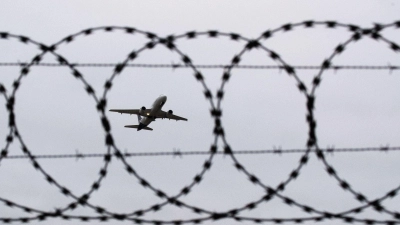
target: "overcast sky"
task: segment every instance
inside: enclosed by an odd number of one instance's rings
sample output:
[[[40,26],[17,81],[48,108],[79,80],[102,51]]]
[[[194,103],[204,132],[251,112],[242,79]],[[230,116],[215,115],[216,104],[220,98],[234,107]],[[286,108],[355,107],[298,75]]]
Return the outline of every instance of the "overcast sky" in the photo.
[[[227,33],[233,32],[249,39],[257,38],[265,31],[278,28],[285,24],[307,21],[333,21],[368,28],[376,24],[390,24],[399,20],[400,4],[396,1],[361,0],[357,1],[131,1],[6,1],[0,3],[0,31],[24,36],[49,46],[71,35],[86,29],[104,26],[130,27],[161,36],[185,34],[190,31],[203,31],[216,30]],[[215,140],[213,133],[214,122],[209,112],[212,106],[205,98],[203,85],[196,80],[191,69],[165,69],[126,68],[114,79],[112,88],[107,94],[106,115],[110,122],[112,134],[118,149],[123,152],[208,151]],[[352,148],[367,147],[400,146],[400,71],[376,70],[329,70],[323,72],[321,85],[316,91],[315,115],[319,147]],[[86,93],[84,83],[73,77],[68,67],[31,67],[29,75],[23,78],[15,97],[16,124],[24,142],[33,154],[106,153],[107,149],[104,144],[105,135],[94,98]],[[306,97],[298,90],[295,78],[280,70],[255,70],[233,69],[231,78],[224,88],[225,94],[221,106],[223,113],[221,120],[226,133],[226,140],[233,150],[305,149],[308,136],[308,125],[306,121]],[[223,212],[242,207],[265,196],[265,190],[259,185],[252,184],[244,173],[235,169],[233,159],[229,156],[216,155],[212,160],[212,167],[181,201],[189,205],[216,212]],[[346,180],[357,193],[361,193],[371,200],[379,198],[399,186],[400,152],[337,153],[326,155],[326,159],[341,179]],[[26,207],[49,212],[66,207],[74,199],[61,194],[59,188],[46,182],[44,174],[34,169],[29,159],[3,159],[0,163],[0,197]],[[328,29],[322,25],[311,29],[299,26],[288,32],[278,31],[270,39],[261,41],[262,45],[278,53],[285,62],[291,65],[319,65],[332,54],[337,46],[346,42],[354,34],[345,28]],[[329,176],[323,163],[312,154],[297,179],[290,181],[281,195],[323,212],[338,213],[361,206],[353,194],[340,188],[338,180]],[[56,52],[72,63],[119,63],[124,61],[129,53],[143,47],[149,39],[140,33],[128,34],[121,29],[110,32],[97,31],[90,35],[78,35],[71,43],[59,45]],[[99,190],[92,194],[89,203],[120,214],[143,210],[164,201],[151,190],[140,185],[137,177],[127,174],[124,163],[114,158],[107,168],[107,176],[101,181]],[[139,175],[156,188],[171,196],[176,195],[201,172],[208,155],[188,156],[131,157],[126,159]],[[98,178],[105,161],[101,158],[68,159],[39,159],[40,166],[60,184],[77,196],[87,193]],[[179,50],[190,57],[194,64],[229,64],[232,58],[244,48],[246,41],[233,41],[224,35],[214,39],[204,35],[194,39],[180,38],[175,43]],[[287,179],[292,171],[298,167],[302,153],[289,154],[237,155],[236,159],[263,184],[274,188]],[[350,43],[344,52],[333,59],[335,65],[400,65],[399,54],[390,49],[387,43],[373,40],[365,35],[360,41]],[[152,132],[124,128],[124,125],[137,124],[137,117],[108,112],[112,108],[136,109],[143,106],[150,108],[153,102],[161,93],[168,97],[164,110],[173,110],[174,114],[184,117],[189,121],[159,120],[150,124]],[[245,210],[237,216],[253,218],[308,218],[318,213],[307,214],[297,206],[289,206],[275,196],[271,201],[259,204],[252,210]],[[41,51],[34,44],[24,44],[14,38],[0,39],[0,62],[28,62]],[[167,206],[160,210],[142,215],[141,219],[168,221],[207,217],[206,213],[198,215],[186,208]],[[133,63],[181,63],[180,55],[160,45],[142,52]],[[101,98],[105,81],[113,74],[113,67],[94,68],[76,67]],[[278,65],[260,48],[245,52],[239,64],[254,65]],[[215,95],[222,82],[223,69],[201,69],[206,86]],[[0,81],[11,95],[13,81],[18,78],[20,67],[0,67]],[[0,97],[0,149],[6,146],[5,138],[9,132],[5,97]],[[17,207],[8,207],[2,202],[0,206],[0,218],[35,217],[36,213],[27,213]],[[391,215],[368,208],[362,213],[348,215],[357,218],[385,221],[394,219]],[[297,74],[310,91],[312,80],[319,70],[296,70]],[[380,32],[389,41],[400,44],[400,31],[392,26]],[[81,207],[67,211],[65,215],[98,216],[92,208]],[[400,201],[398,197],[384,201],[382,205],[391,212],[400,212]],[[223,219],[216,221],[206,221],[202,224],[251,224],[255,222]],[[86,224],[77,220],[66,221],[59,218],[48,218],[43,224]],[[21,144],[16,138],[8,149],[9,155],[22,155]],[[43,62],[56,63],[55,56],[48,54],[43,57]],[[332,219],[317,224],[343,224],[342,220]],[[132,224],[131,221],[110,220],[107,224]],[[217,139],[218,151],[224,146],[222,140]]]

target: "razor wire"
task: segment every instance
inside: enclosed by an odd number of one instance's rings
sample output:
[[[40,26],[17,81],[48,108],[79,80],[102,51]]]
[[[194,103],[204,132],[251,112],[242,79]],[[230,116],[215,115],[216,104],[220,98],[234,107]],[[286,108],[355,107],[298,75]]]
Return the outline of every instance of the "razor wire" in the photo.
[[[365,37],[376,40],[380,40],[396,53],[400,53],[400,48],[398,44],[382,36],[381,31],[391,28],[400,28],[400,21],[387,24],[376,24],[372,27],[364,28],[355,25],[339,23],[334,21],[306,21],[298,23],[289,23],[275,29],[265,31],[258,38],[250,39],[235,33],[227,33],[214,30],[202,32],[191,31],[180,35],[172,35],[161,37],[153,33],[130,27],[111,26],[91,28],[70,35],[51,45],[44,44],[27,37],[0,31],[0,41],[16,40],[28,45],[33,45],[39,48],[41,52],[35,56],[28,63],[18,64],[21,68],[19,77],[13,82],[11,92],[7,92],[6,87],[0,83],[0,92],[6,100],[6,108],[9,115],[8,120],[9,131],[5,138],[6,142],[0,153],[0,161],[9,158],[9,149],[12,142],[17,141],[21,144],[24,157],[29,159],[35,169],[44,177],[45,181],[57,188],[63,195],[71,199],[71,203],[54,210],[45,210],[29,207],[0,196],[0,202],[11,208],[32,214],[30,217],[4,217],[0,214],[0,221],[4,223],[21,222],[25,223],[55,218],[66,220],[93,221],[107,221],[111,220],[128,221],[140,224],[194,224],[225,219],[229,219],[237,221],[249,221],[257,223],[277,223],[291,222],[296,223],[327,220],[366,224],[400,224],[400,212],[385,208],[381,203],[388,199],[396,197],[400,189],[400,185],[390,190],[384,195],[378,198],[370,199],[364,194],[353,188],[349,182],[342,178],[326,158],[325,153],[338,151],[319,148],[316,129],[317,122],[314,116],[314,106],[317,88],[322,84],[322,76],[324,71],[335,68],[333,60],[351,44]],[[192,70],[195,78],[203,88],[205,97],[211,108],[210,112],[214,122],[213,134],[214,139],[203,165],[193,179],[173,195],[168,195],[160,188],[153,185],[140,175],[126,159],[130,156],[120,150],[112,135],[109,121],[105,113],[105,109],[107,105],[107,95],[111,88],[115,79],[127,67],[144,52],[149,51],[157,46],[163,46],[179,56],[184,67]],[[298,163],[285,179],[280,182],[276,187],[269,186],[249,170],[235,156],[240,153],[231,148],[225,134],[222,124],[222,111],[221,102],[225,94],[224,88],[231,77],[232,70],[240,67],[241,58],[245,53],[255,49],[266,52],[269,57],[279,65],[271,68],[281,69],[295,81],[299,90],[306,100],[308,132],[307,149],[295,150],[302,154]],[[99,174],[85,194],[77,195],[64,185],[51,176],[41,165],[35,156],[26,144],[18,128],[16,116],[14,109],[18,91],[25,77],[29,76],[31,66],[39,66],[45,54],[53,55],[60,65],[67,67],[73,76],[82,83],[86,92],[93,98],[105,135],[106,154],[99,155],[104,161],[99,170]],[[58,48],[77,39],[92,35],[102,31],[107,32],[122,31],[129,35],[141,35],[147,38],[148,42],[137,50],[131,51],[125,59],[120,63],[112,65],[114,69],[112,74],[104,85],[104,92],[100,95],[96,95],[93,88],[78,69],[76,64],[70,62],[57,52]],[[336,46],[332,54],[322,62],[320,66],[313,68],[320,71],[313,79],[312,87],[309,91],[301,79],[296,75],[296,70],[301,68],[290,65],[276,52],[265,46],[262,42],[281,32],[288,32],[301,28],[316,28],[323,27],[329,29],[345,29],[350,33],[349,38],[344,42]],[[185,203],[181,198],[187,195],[205,179],[207,172],[211,170],[215,154],[222,154],[231,157],[234,163],[234,167],[248,178],[249,182],[261,188],[266,194],[257,199],[242,206],[218,212]],[[298,177],[310,158],[311,153],[315,154],[325,167],[327,173],[338,182],[340,187],[345,191],[351,193],[359,202],[360,206],[337,213],[322,210],[317,207],[304,204],[293,199],[283,194],[286,187]],[[115,212],[90,202],[92,195],[99,190],[107,173],[109,164],[112,158],[118,159],[123,165],[127,173],[138,181],[140,185],[154,193],[161,201],[142,209],[132,209],[130,213],[124,213]],[[199,69],[200,65],[194,64],[189,56],[179,49],[175,43],[183,39],[191,40],[201,36],[211,38],[226,38],[233,41],[244,42],[243,49],[234,56],[229,65],[222,65],[224,70],[220,87],[214,96],[204,81],[203,76]],[[252,210],[259,205],[268,203],[273,199],[279,199],[286,205],[298,208],[309,214],[309,217],[266,218],[240,216],[241,212]],[[149,220],[141,218],[145,214],[158,211],[168,205],[189,209],[199,216],[194,218],[177,220]],[[385,213],[392,216],[394,220],[380,220],[368,218],[358,218],[353,216],[369,208],[381,213]],[[75,215],[69,213],[79,206],[88,207],[99,216]],[[398,148],[381,147],[379,148],[364,148],[363,152],[372,149],[382,151],[397,150]],[[220,141],[224,145],[223,150],[218,151],[217,146]],[[383,69],[396,70],[397,66],[388,66]]]

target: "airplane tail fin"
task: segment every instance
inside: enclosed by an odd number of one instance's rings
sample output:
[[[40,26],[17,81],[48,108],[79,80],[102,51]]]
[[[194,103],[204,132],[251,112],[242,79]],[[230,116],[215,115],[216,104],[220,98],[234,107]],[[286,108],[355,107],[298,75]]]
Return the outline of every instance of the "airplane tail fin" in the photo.
[[[126,125],[123,127],[130,128],[139,128],[139,125]],[[149,130],[152,131],[153,129],[149,127],[142,127],[141,129],[145,130]]]

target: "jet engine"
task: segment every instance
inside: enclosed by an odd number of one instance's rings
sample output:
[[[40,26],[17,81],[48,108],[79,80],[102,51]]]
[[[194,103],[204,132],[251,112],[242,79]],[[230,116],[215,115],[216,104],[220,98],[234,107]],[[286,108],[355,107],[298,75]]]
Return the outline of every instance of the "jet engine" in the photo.
[[[140,115],[144,115],[145,113],[146,107],[142,106],[140,110],[139,111]]]
[[[173,111],[172,110],[168,110],[168,114],[173,114]]]

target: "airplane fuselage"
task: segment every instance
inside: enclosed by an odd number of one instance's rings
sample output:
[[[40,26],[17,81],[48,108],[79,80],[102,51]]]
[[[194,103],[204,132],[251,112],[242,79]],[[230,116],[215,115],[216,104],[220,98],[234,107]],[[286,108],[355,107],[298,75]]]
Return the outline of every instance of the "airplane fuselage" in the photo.
[[[167,97],[163,95],[162,95],[155,100],[152,106],[152,108],[150,112],[144,114],[140,120],[138,128],[138,131],[148,126],[151,122],[155,120],[156,116],[161,110],[163,106],[166,102],[167,101]]]

